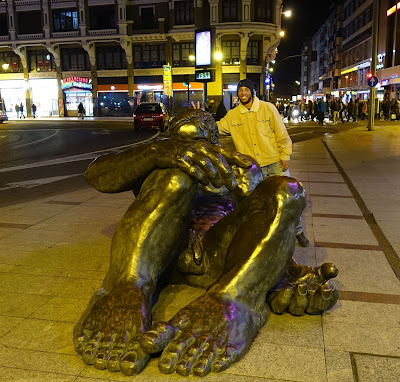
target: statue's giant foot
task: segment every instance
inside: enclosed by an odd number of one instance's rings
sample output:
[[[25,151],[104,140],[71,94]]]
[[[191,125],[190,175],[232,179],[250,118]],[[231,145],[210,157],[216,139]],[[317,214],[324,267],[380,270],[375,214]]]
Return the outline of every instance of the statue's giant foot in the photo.
[[[232,364],[241,359],[249,348],[258,331],[265,322],[266,318],[266,311],[256,313],[243,303],[222,298],[218,294],[214,294],[209,291],[181,310],[169,322],[160,322],[154,325],[152,329],[142,336],[140,342],[141,348],[148,353],[155,353],[163,351],[158,365],[161,372],[167,374],[174,372],[184,376],[192,374],[198,376],[204,376],[211,371],[218,372],[225,370]]]
[[[120,371],[124,374],[131,375],[139,373],[148,363],[149,355],[142,351],[139,344],[139,336],[149,328],[150,314],[150,305],[140,289],[126,284],[114,288],[111,292],[95,295],[74,330],[74,341],[75,349],[86,364],[93,365],[98,369],[107,369],[112,372]]]

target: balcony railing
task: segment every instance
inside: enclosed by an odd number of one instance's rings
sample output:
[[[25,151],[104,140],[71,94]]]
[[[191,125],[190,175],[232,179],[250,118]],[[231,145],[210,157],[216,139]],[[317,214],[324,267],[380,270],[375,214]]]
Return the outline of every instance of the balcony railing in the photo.
[[[52,35],[53,38],[58,38],[71,37],[75,37],[79,36],[79,31],[66,31],[64,32],[53,32]]]
[[[104,30],[89,30],[88,33],[90,35],[113,35],[117,34],[117,29],[106,29]]]
[[[34,34],[23,34],[17,35],[17,38],[20,40],[28,40],[43,39],[43,33],[38,33]]]
[[[7,35],[3,36],[0,36],[0,41],[5,41],[10,39],[11,38]]]
[[[40,6],[41,1],[39,0],[16,0],[14,3],[17,8],[27,6],[39,5]]]

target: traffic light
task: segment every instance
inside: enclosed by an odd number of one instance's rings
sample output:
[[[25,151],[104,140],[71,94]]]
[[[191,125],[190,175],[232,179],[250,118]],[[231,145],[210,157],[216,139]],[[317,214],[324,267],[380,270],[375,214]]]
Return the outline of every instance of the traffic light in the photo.
[[[189,81],[189,75],[184,75],[183,80],[183,85],[187,87],[188,87],[190,86]]]
[[[372,77],[373,75],[373,73],[369,72],[367,75],[367,77],[368,79]]]

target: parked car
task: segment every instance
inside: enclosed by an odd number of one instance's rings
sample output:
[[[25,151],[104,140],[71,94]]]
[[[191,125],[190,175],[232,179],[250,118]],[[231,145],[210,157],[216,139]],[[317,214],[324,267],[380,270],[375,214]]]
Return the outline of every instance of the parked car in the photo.
[[[4,104],[4,103],[0,98],[0,123],[4,122],[2,121],[7,121],[8,119],[6,111]]]
[[[169,114],[163,103],[155,102],[142,102],[137,106],[134,116],[134,129],[151,128],[160,128],[161,131],[165,131],[168,125],[169,119]]]

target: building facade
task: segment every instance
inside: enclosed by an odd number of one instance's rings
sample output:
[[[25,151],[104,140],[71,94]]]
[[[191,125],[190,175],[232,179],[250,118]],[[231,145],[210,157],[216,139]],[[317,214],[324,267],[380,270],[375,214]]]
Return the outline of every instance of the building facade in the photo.
[[[77,106],[82,101],[88,115],[132,115],[135,105],[142,100],[168,102],[163,80],[165,72],[169,66],[172,73],[173,102],[168,100],[175,112],[192,102],[203,101],[203,84],[194,81],[195,66],[189,57],[195,53],[195,29],[203,27],[213,27],[215,31],[215,51],[222,54],[222,59],[215,62],[215,81],[207,83],[206,94],[218,102],[223,100],[227,108],[232,106],[236,83],[247,76],[255,82],[259,95],[264,96],[266,65],[274,57],[280,38],[282,0],[75,0],[1,0],[0,5],[0,89],[9,113],[15,112],[15,106],[22,103],[30,115],[33,102],[37,107],[37,115],[42,116],[76,116]],[[188,74],[191,87],[183,85]]]
[[[304,79],[302,83],[302,95],[306,98],[314,98],[323,97],[327,99],[340,97],[346,102],[351,98],[368,99],[370,91],[368,79],[372,72],[371,63],[372,58],[373,26],[373,0],[347,0],[345,1],[338,1],[332,6],[330,14],[318,31],[309,41],[304,44],[302,54],[303,58],[302,71]],[[380,83],[376,86],[376,95],[378,99],[399,99],[400,85],[400,2],[395,0],[380,0],[378,19],[378,44],[376,74]],[[309,62],[310,49],[316,51],[318,56],[316,62]]]

